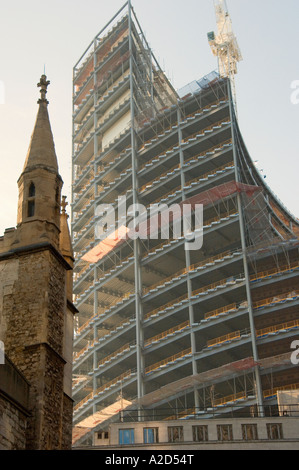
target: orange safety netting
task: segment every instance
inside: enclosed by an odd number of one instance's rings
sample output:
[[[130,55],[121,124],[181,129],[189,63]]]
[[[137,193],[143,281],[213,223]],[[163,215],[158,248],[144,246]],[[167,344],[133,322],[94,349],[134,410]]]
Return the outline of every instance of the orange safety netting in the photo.
[[[82,260],[87,261],[91,263],[94,263],[103,258],[107,254],[117,247],[119,243],[122,243],[126,238],[126,236],[129,231],[128,227],[122,226],[117,230],[115,231],[107,237],[91,250],[82,257]]]

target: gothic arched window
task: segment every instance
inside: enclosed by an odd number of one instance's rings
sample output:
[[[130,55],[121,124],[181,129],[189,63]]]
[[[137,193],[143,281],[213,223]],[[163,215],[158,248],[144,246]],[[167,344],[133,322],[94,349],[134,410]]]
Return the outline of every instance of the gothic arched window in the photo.
[[[31,197],[35,197],[35,187],[34,183],[31,183],[29,189],[29,195],[30,199]]]

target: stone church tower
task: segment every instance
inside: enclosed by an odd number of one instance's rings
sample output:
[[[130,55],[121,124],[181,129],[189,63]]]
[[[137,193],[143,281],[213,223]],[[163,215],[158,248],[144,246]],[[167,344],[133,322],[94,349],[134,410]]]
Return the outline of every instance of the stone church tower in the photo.
[[[4,344],[7,357],[24,377],[29,384],[28,416],[26,427],[26,449],[69,449],[71,445],[72,421],[72,408],[73,404],[71,396],[72,362],[73,317],[76,310],[72,302],[72,281],[73,255],[67,219],[65,197],[61,198],[62,180],[59,174],[58,165],[48,112],[47,89],[49,82],[44,74],[38,85],[41,90],[41,94],[36,121],[23,170],[18,181],[19,195],[18,204],[17,227],[5,231],[4,237],[0,237],[0,339]]]

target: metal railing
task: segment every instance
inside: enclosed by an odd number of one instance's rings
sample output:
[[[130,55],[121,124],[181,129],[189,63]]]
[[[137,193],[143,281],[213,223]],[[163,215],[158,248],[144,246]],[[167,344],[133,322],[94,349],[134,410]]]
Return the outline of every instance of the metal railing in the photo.
[[[98,395],[106,390],[110,389],[111,387],[119,382],[121,383],[125,380],[131,377],[136,371],[132,369],[130,369],[124,373],[108,382],[100,387],[95,391],[89,394],[82,400],[74,406],[74,412],[78,411],[83,405],[94,398]]]
[[[298,261],[295,262],[281,267],[277,267],[270,270],[263,271],[254,275],[250,276],[250,281],[260,280],[277,274],[282,274],[299,268],[299,266]]]
[[[144,342],[144,347],[146,347],[155,342],[157,342],[165,338],[170,335],[178,333],[183,330],[186,330],[189,326],[190,328],[190,324],[189,320],[181,324],[168,330],[161,333],[151,338],[150,338]]]
[[[190,355],[192,351],[191,348],[189,348],[169,357],[156,363],[145,368],[145,375],[146,375],[164,366],[166,366],[178,360],[178,359],[182,359]]]
[[[238,279],[239,280],[243,280],[243,277],[241,275],[238,277],[236,277],[232,279],[231,277],[227,278],[221,280],[211,284],[203,287],[192,292],[191,297],[195,297],[199,294],[207,292],[210,290],[213,290],[225,285],[231,282],[236,283]],[[175,306],[175,304],[179,303],[185,300],[185,301],[189,300],[188,294],[185,294],[168,303],[154,310],[147,313],[144,317],[145,320],[165,310],[166,308]]]
[[[184,123],[189,119],[193,117],[197,117],[197,115],[201,115],[203,114],[203,110],[209,111],[217,105],[218,106],[224,104],[222,100],[218,100],[208,105],[210,106],[201,108],[194,113],[188,115],[184,117],[180,124],[186,124]],[[157,138],[161,136],[161,138],[165,136],[166,131],[171,131],[175,125],[173,125],[166,128],[154,137],[144,142],[142,146],[138,149],[140,151],[144,149],[146,145],[152,144],[153,139],[155,143],[157,139]]]
[[[188,419],[201,420],[215,419],[248,418],[256,419],[265,418],[272,418],[276,417],[285,418],[289,416],[299,416],[299,403],[291,405],[283,405],[282,411],[277,404],[260,406],[256,404],[255,394],[253,390],[251,394],[245,391],[231,396],[231,401],[225,401],[228,399],[223,397],[224,403],[215,406],[215,401],[209,405],[189,408],[178,407],[174,410],[173,408],[147,409],[137,410],[133,409],[129,410],[123,410],[119,412],[119,422],[137,423],[141,420],[150,422],[155,421],[161,421],[184,420]],[[240,400],[245,403],[240,404]]]

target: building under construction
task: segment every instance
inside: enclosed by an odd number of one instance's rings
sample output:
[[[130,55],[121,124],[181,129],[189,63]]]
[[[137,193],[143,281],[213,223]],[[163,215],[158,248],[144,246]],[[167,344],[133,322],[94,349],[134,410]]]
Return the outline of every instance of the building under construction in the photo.
[[[76,261],[74,289],[75,303],[79,311],[76,324],[74,362],[74,440],[81,444],[89,440],[96,429],[105,432],[109,423],[119,419],[119,410],[122,420],[170,419],[224,417],[234,406],[235,412],[267,416],[268,410],[276,410],[279,392],[299,389],[299,369],[291,360],[293,341],[299,337],[299,224],[270,189],[248,153],[239,128],[236,113],[232,72],[213,72],[176,92],[159,66],[146,40],[131,3],[127,2],[95,38],[74,67],[72,236]],[[137,227],[137,220],[128,208],[138,204],[147,209],[139,226],[150,223],[149,207],[168,207],[168,220],[158,215],[156,220],[157,236],[128,237],[119,235],[121,227]],[[203,207],[200,227],[194,219],[189,232],[202,234],[202,243],[198,249],[189,249],[183,214],[185,208]],[[106,223],[106,234],[98,236],[103,216],[98,207],[113,208],[119,231]],[[217,53],[216,35],[209,34],[210,43]],[[178,236],[177,228],[181,223],[182,231]]]

